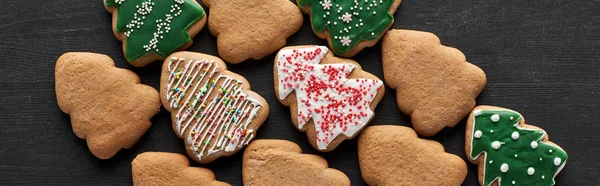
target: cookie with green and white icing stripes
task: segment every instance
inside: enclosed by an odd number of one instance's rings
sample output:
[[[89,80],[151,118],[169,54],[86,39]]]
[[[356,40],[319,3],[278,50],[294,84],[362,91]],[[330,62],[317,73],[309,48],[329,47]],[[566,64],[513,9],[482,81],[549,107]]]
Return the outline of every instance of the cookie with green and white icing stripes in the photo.
[[[104,0],[105,8],[113,15],[112,22],[112,29],[114,34],[117,39],[123,42],[122,46],[125,57],[130,64],[137,67],[143,67],[157,60],[163,60],[172,53],[179,50],[184,50],[190,46],[194,37],[204,26],[206,22],[205,10],[194,0]]]
[[[506,186],[511,185],[554,185],[554,179],[565,165],[568,157],[567,153],[559,146],[549,141],[547,133],[543,130],[535,126],[525,124],[525,121],[522,115],[515,111],[503,108],[490,106],[478,106],[473,110],[468,118],[467,123],[465,143],[465,150],[468,158],[473,164],[478,164],[479,180],[480,184],[485,186],[494,185]]]

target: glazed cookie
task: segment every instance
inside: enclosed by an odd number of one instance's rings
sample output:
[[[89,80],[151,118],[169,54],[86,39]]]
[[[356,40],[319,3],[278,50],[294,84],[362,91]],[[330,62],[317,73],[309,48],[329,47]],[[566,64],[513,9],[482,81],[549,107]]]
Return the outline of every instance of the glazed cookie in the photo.
[[[317,36],[323,39],[327,39],[329,46],[337,56],[352,57],[366,47],[370,47],[376,44],[392,25],[394,21],[393,14],[401,3],[401,0],[375,0],[371,1],[353,0],[296,0],[303,12],[310,15],[313,30]]]
[[[244,185],[249,186],[276,185],[288,185],[341,186],[350,186],[350,179],[343,173],[335,169],[328,168],[327,161],[320,156],[309,154],[303,154],[299,146],[293,142],[282,140],[255,140],[246,148],[243,158],[243,167],[242,172]]]
[[[257,60],[275,52],[286,45],[286,38],[299,30],[303,21],[303,15],[295,4],[288,0],[203,0],[203,3],[210,8],[210,14],[208,24],[209,29],[212,34],[217,37],[217,44],[219,55],[228,63],[236,64],[252,58]]]
[[[353,139],[370,121],[374,115],[373,111],[384,95],[383,82],[373,75],[361,69],[359,64],[349,59],[337,58],[324,46],[296,46],[283,48],[276,56],[274,68],[274,85],[276,94],[282,104],[290,107],[292,122],[300,130],[306,132],[310,143],[314,148],[324,152],[331,151],[346,139]]]
[[[476,105],[475,99],[486,85],[486,75],[480,68],[466,61],[464,54],[457,49],[441,45],[438,37],[431,33],[406,30],[390,30],[383,39],[382,46],[383,73],[386,84],[396,90],[397,102],[399,108],[402,112],[411,116],[412,124],[416,131],[423,136],[433,136],[445,127],[453,127],[463,119]]]
[[[125,57],[130,64],[137,67],[143,67],[157,60],[161,60],[177,50],[183,50],[189,47],[192,43],[192,39],[204,26],[206,22],[206,18],[205,13],[201,6],[194,0],[104,0],[105,8],[113,15],[112,24],[112,29],[114,34],[117,39],[123,42],[122,46]]]
[[[496,185],[554,185],[554,179],[565,165],[568,155],[562,148],[548,140],[548,136],[546,132],[538,127],[526,124],[522,115],[515,111],[503,108],[490,106],[477,106],[469,116],[467,122],[465,144],[465,151],[471,162],[478,165],[479,179],[480,184],[485,186]]]
[[[132,162],[132,177],[134,185],[176,186],[190,186],[194,185],[211,186],[227,186],[231,185],[224,182],[216,181],[214,173],[209,169],[197,167],[190,167],[188,159],[184,156],[176,153],[156,152],[146,152],[138,155]]]
[[[190,52],[177,52],[168,57],[163,65],[161,77],[160,96],[164,107],[171,113],[173,124],[173,129],[178,137],[185,140],[186,149],[191,158],[201,163],[208,163],[222,156],[230,156],[246,145],[254,138],[256,131],[266,119],[269,113],[269,106],[263,98],[254,92],[250,91],[250,86],[242,76],[228,71],[225,63],[215,56]]]
[[[135,73],[125,69],[116,68],[112,59],[105,55],[90,53],[73,53],[64,53],[57,61],[55,69],[55,86],[58,105],[62,111],[70,115],[73,131],[79,138],[86,139],[90,151],[97,157],[101,159],[109,159],[121,149],[132,147],[151,125],[150,119],[160,110],[159,93],[152,87],[140,84],[140,79]]]
[[[461,158],[453,154],[446,153],[443,146],[436,141],[418,138],[417,133],[410,128],[402,126],[383,125],[367,127],[358,138],[358,154],[361,172],[365,182],[370,185],[441,185],[450,186],[454,185],[458,186],[463,182],[467,174],[467,165]]]

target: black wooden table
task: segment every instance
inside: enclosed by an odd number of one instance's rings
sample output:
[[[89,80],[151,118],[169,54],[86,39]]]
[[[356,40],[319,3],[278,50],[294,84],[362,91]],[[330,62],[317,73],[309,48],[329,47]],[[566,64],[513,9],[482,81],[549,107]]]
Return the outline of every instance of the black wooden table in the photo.
[[[397,11],[393,28],[421,30],[436,33],[445,45],[456,47],[464,52],[469,62],[476,64],[487,73],[488,85],[478,99],[478,104],[496,105],[520,111],[529,123],[545,128],[552,140],[564,148],[569,154],[567,165],[556,179],[558,185],[600,185],[600,137],[599,106],[600,86],[600,0],[584,0],[493,1],[471,0],[454,1],[448,0],[405,0]],[[130,149],[121,151],[110,160],[98,160],[88,150],[85,141],[77,138],[72,131],[69,116],[60,111],[56,102],[54,87],[54,67],[56,59],[63,53],[73,51],[86,51],[107,54],[115,60],[118,67],[132,69],[141,77],[142,83],[158,88],[161,64],[157,62],[144,68],[135,68],[126,63],[121,51],[121,43],[114,38],[110,27],[111,16],[104,8],[101,0],[88,1],[64,0],[2,0],[0,10],[0,185],[16,184],[85,185],[131,185],[131,161],[137,154],[147,151],[160,151],[185,153],[183,142],[173,134],[168,112],[163,109],[152,121],[154,126]],[[356,140],[346,141],[331,153],[319,153],[308,144],[305,134],[297,131],[290,122],[289,109],[278,102],[274,92],[272,74],[274,54],[258,61],[248,61],[238,65],[228,65],[231,70],[244,76],[250,81],[253,90],[265,97],[271,107],[271,115],[258,132],[257,139],[289,139],[299,144],[306,153],[318,154],[326,158],[330,166],[346,173],[354,185],[364,185],[358,165]],[[242,152],[230,157],[225,157],[207,165],[192,164],[214,170],[217,179],[241,186]],[[388,88],[385,97],[376,110],[372,125],[384,124],[411,125],[409,118],[397,110],[394,91]],[[442,143],[447,151],[467,159],[464,150],[464,122],[453,128],[448,128],[432,138]],[[366,70],[382,78],[380,44],[363,51],[353,58]],[[288,45],[313,44],[326,45],[325,41],[317,38],[311,30],[309,19],[307,15],[300,31],[288,39]],[[205,29],[194,40],[195,44],[188,50],[216,55],[216,39]],[[469,173],[463,185],[478,185],[475,165],[469,164]]]

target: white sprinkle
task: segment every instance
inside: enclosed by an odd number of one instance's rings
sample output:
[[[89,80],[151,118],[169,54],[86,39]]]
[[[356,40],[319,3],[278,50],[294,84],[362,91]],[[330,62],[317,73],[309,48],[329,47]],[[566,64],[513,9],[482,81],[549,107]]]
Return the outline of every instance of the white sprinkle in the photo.
[[[514,157],[517,158],[518,156],[519,155],[515,154]]]
[[[536,141],[532,141],[531,144],[530,143],[532,149],[536,149],[538,147],[538,143]]]
[[[533,175],[535,173],[535,169],[533,167],[529,167],[527,170],[528,175]]]
[[[549,151],[549,153],[552,153],[553,152],[551,148]]]
[[[515,140],[519,139],[520,136],[518,132],[516,131],[514,132],[513,132],[511,136],[513,140]]]
[[[482,131],[478,130],[476,132],[475,130],[474,137],[477,138],[481,138],[482,136]]]
[[[495,114],[491,116],[491,120],[494,122],[498,122],[500,119],[499,115],[497,114]]]
[[[513,180],[512,183],[513,185],[517,183]]]
[[[562,161],[561,158],[557,157],[554,159],[554,162],[555,166],[559,166],[560,165]]]
[[[511,120],[513,120],[515,118],[511,116],[510,119]]]
[[[506,173],[509,169],[509,165],[505,163],[503,163],[500,168],[501,172]]]
[[[538,159],[541,161],[544,159],[540,158]]]
[[[491,160],[490,159],[489,164],[492,164],[493,162],[493,160]]]

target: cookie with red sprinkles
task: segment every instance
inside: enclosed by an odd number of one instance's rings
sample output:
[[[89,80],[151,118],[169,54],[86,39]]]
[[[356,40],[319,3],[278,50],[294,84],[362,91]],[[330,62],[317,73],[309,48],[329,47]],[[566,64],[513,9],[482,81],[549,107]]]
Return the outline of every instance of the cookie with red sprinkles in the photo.
[[[168,57],[163,65],[161,76],[160,95],[163,105],[171,114],[172,124],[175,134],[185,141],[186,149],[190,157],[200,163],[209,163],[222,156],[231,156],[245,146],[255,138],[258,129],[266,119],[269,113],[269,105],[260,95],[250,90],[250,84],[244,77],[227,70],[227,66],[220,58],[206,54],[190,52],[176,52]]]
[[[296,46],[284,48],[277,54],[274,65],[274,85],[276,94],[281,103],[290,107],[292,123],[301,131],[306,132],[311,145],[320,151],[326,152],[334,149],[344,140],[353,138],[370,122],[374,115],[373,111],[384,95],[383,82],[375,76],[361,69],[360,65],[353,60],[335,57],[327,47],[321,46]]]

